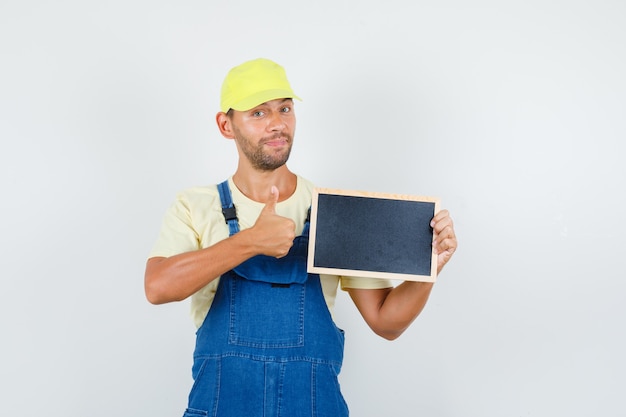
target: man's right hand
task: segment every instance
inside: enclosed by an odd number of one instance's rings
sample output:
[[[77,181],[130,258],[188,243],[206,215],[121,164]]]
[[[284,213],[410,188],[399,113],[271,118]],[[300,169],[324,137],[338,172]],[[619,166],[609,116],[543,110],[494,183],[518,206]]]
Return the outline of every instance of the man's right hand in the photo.
[[[278,258],[285,257],[293,244],[295,236],[295,224],[291,219],[278,215],[275,210],[279,197],[279,192],[276,186],[272,186],[269,197],[256,222],[250,230],[254,233],[254,243],[259,246],[259,252],[264,255],[271,256]]]

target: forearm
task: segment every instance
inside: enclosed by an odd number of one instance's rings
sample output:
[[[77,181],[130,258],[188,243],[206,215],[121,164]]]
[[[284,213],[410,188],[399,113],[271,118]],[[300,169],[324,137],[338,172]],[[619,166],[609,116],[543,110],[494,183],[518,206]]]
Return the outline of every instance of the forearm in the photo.
[[[380,321],[385,333],[393,338],[400,336],[410,325],[415,319],[421,313],[427,302],[434,283],[422,282],[406,281],[390,291],[380,309]]]
[[[253,246],[249,244],[245,231],[239,233],[208,248],[167,257],[150,258],[146,264],[145,281],[145,291],[148,301],[154,304],[160,304],[184,300],[223,274],[256,254]]]
[[[349,289],[349,292],[357,307],[372,330],[380,336],[390,340],[396,339],[405,331],[425,307],[434,283],[407,281],[396,287],[382,290]]]

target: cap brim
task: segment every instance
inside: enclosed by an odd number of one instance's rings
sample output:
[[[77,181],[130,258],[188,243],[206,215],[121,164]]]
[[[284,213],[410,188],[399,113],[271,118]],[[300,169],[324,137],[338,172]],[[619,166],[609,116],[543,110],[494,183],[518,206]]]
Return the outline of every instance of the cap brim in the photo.
[[[231,108],[237,111],[247,111],[263,103],[273,100],[284,98],[290,98],[302,101],[302,99],[293,93],[293,91],[282,89],[261,91],[246,98],[230,105],[229,109],[221,109],[225,112]]]

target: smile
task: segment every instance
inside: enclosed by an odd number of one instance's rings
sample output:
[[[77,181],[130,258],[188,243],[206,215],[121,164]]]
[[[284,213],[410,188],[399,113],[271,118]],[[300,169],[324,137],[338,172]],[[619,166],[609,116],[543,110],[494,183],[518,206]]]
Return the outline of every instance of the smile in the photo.
[[[271,147],[275,147],[284,146],[288,144],[288,140],[285,138],[275,138],[277,139],[272,139],[262,143],[264,144],[262,145],[266,145]]]

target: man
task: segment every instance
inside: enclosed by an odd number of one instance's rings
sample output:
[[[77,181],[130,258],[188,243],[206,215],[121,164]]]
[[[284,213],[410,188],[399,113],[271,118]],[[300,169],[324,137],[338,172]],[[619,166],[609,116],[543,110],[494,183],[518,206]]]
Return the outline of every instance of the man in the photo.
[[[160,236],[147,262],[145,278],[146,296],[151,303],[158,304],[191,298],[192,316],[198,329],[193,368],[194,383],[185,416],[207,415],[216,416],[348,416],[348,410],[340,391],[337,378],[343,359],[343,332],[335,326],[331,314],[339,282],[349,294],[365,320],[375,333],[387,339],[396,339],[419,314],[427,301],[433,283],[406,282],[394,287],[386,280],[306,274],[309,210],[313,184],[289,170],[286,164],[292,147],[295,128],[294,99],[299,99],[292,90],[283,68],[270,60],[256,59],[237,66],[229,72],[222,86],[221,110],[215,118],[221,134],[235,143],[239,157],[238,167],[231,178],[216,186],[194,188],[180,193],[165,216]],[[444,209],[433,217],[434,249],[438,254],[438,273],[449,260],[457,246],[452,220]]]

